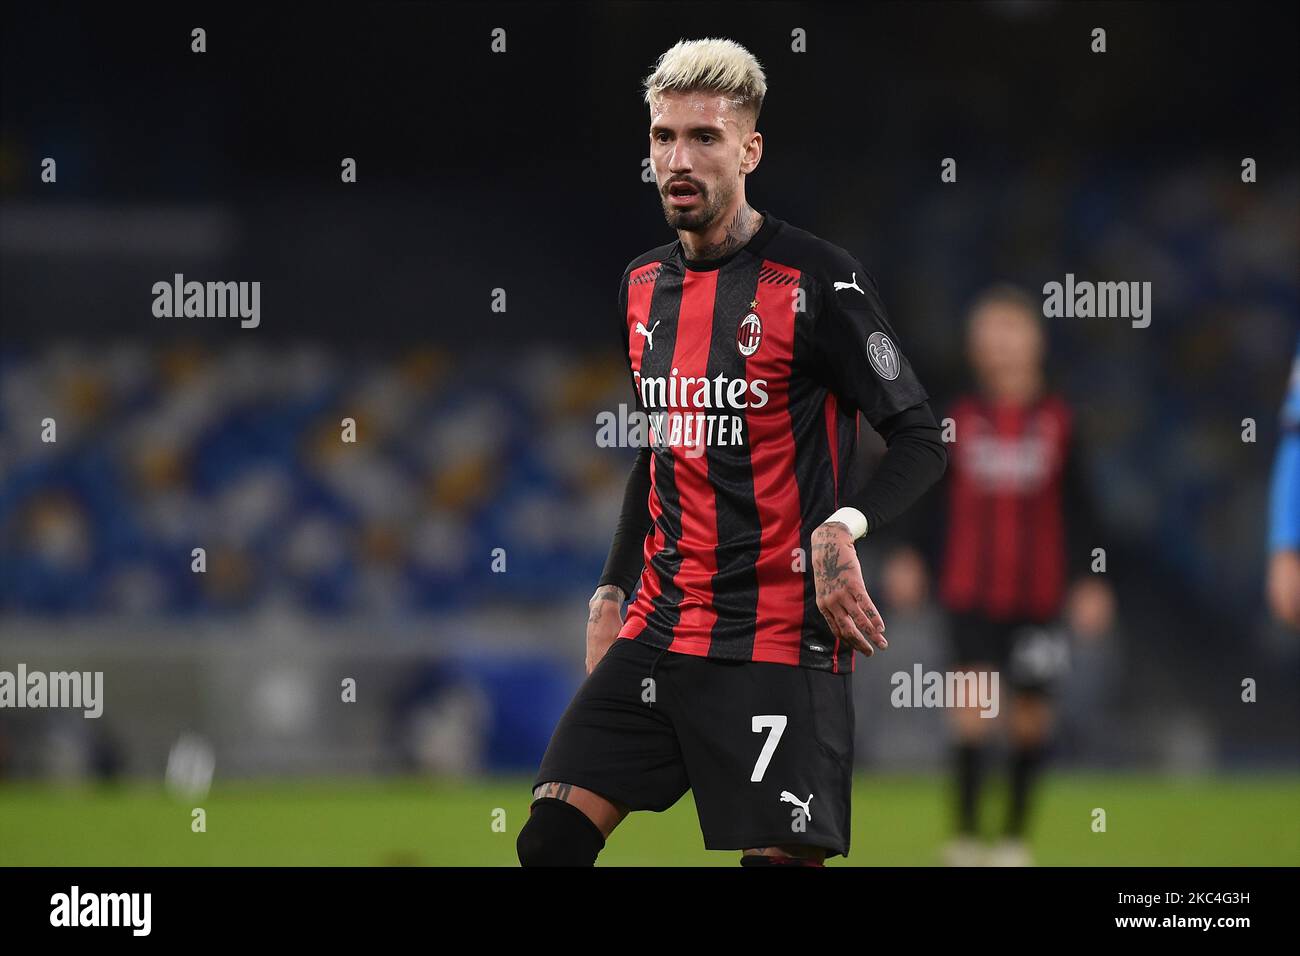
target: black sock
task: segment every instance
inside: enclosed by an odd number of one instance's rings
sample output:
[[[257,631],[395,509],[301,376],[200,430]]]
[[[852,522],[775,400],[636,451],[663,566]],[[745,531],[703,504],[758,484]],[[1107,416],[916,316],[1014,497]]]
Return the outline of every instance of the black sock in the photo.
[[[605,840],[599,828],[578,808],[558,798],[544,797],[535,800],[530,807],[530,815],[517,839],[517,852],[521,865],[528,867],[541,866],[592,867],[600,851],[604,848]]]
[[[958,833],[963,836],[975,836],[977,828],[977,810],[981,760],[984,749],[982,745],[969,743],[959,743],[955,749],[956,778],[958,794]]]
[[[1006,829],[1006,835],[1011,838],[1022,838],[1026,822],[1030,790],[1037,777],[1037,772],[1044,756],[1043,746],[1018,747],[1012,754],[1010,800]]]

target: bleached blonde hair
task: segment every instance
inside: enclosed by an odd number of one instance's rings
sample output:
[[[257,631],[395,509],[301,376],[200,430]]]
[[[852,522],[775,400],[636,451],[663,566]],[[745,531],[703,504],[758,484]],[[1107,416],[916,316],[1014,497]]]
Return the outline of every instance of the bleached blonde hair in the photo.
[[[737,110],[749,110],[756,123],[767,88],[765,74],[758,60],[744,46],[723,37],[694,40],[681,40],[661,55],[653,72],[644,79],[645,101],[649,105],[664,91],[694,92],[703,91],[719,93],[729,99]]]

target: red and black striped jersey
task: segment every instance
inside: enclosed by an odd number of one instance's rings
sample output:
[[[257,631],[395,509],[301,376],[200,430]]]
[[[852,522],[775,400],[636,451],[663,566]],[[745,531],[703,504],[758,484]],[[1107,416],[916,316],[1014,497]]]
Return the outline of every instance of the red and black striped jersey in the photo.
[[[1060,612],[1067,572],[1065,499],[1071,483],[1072,416],[1063,398],[1047,395],[1025,405],[996,403],[972,396],[957,401],[951,412],[955,433],[950,452],[949,511],[942,569],[941,598],[950,610],[978,613],[994,620],[1025,619],[1047,621]]]
[[[677,241],[633,259],[622,277],[619,299],[623,337],[639,410],[651,420],[650,528],[644,542],[644,570],[620,636],[687,654],[734,660],[768,661],[828,670],[852,669],[852,650],[834,637],[818,609],[809,559],[811,533],[837,509],[856,441],[858,413],[874,425],[928,399],[888,322],[875,282],[859,262],[844,250],[765,213],[762,225],[746,245],[722,260],[690,262]]]

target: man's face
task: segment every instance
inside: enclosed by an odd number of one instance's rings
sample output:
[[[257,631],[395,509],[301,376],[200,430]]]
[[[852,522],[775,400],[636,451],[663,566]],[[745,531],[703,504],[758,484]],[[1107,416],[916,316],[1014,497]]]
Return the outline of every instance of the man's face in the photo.
[[[968,341],[970,358],[977,375],[983,379],[1024,375],[1038,368],[1042,360],[1044,345],[1042,331],[1035,317],[1026,313],[1023,308],[1015,304],[1003,302],[993,302],[983,306],[971,318]]]
[[[742,173],[750,172],[756,164],[761,137],[749,129],[749,113],[737,111],[730,100],[716,93],[667,91],[651,101],[650,153],[665,216],[672,229],[701,233],[712,225],[730,206],[740,186]]]

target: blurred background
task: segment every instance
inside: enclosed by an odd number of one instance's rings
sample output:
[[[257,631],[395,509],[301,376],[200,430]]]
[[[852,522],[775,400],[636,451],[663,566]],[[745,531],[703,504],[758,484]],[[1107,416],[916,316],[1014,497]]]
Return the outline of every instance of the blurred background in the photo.
[[[647,118],[639,81],[677,38],[724,35],[747,45],[768,71],[764,162],[746,186],[751,204],[849,249],[876,275],[896,330],[939,412],[971,385],[964,354],[964,310],[992,281],[1135,280],[1153,283],[1151,326],[1115,319],[1049,319],[1050,378],[1077,413],[1119,615],[1110,633],[1077,647],[1036,841],[1044,862],[1300,862],[1300,644],[1269,618],[1262,598],[1268,482],[1290,361],[1300,334],[1300,175],[1296,10],[1245,5],[922,4],[852,10],[807,4],[378,5],[336,13],[311,7],[112,10],[51,3],[4,11],[0,93],[0,669],[104,671],[105,714],[0,709],[0,862],[511,862],[535,764],[583,672],[585,610],[611,538],[633,450],[596,447],[596,416],[632,398],[617,333],[616,282],[630,258],[673,238],[643,172]],[[886,609],[892,649],[856,669],[861,789],[853,863],[925,863],[945,825],[943,714],[889,707],[890,673],[946,664],[942,619],[935,609]],[[261,320],[154,317],[152,285],[181,273],[188,280],[261,282]],[[613,862],[707,862],[687,802],[610,848]],[[1127,808],[1127,833],[1101,847],[1074,818],[1099,804]],[[190,806],[229,808],[200,845],[190,839]],[[887,825],[889,805],[918,816],[904,836]],[[870,590],[886,554],[863,547]],[[957,159],[957,183],[939,181],[942,158]],[[1243,678],[1259,680],[1258,702],[1241,702]],[[1107,29],[1107,53],[1090,53],[1094,27]],[[356,159],[357,182],[339,181],[343,158]],[[57,182],[41,182],[43,158],[57,160]],[[1242,183],[1243,158],[1257,161],[1258,182]],[[191,53],[193,28],[206,30],[206,53]]]

